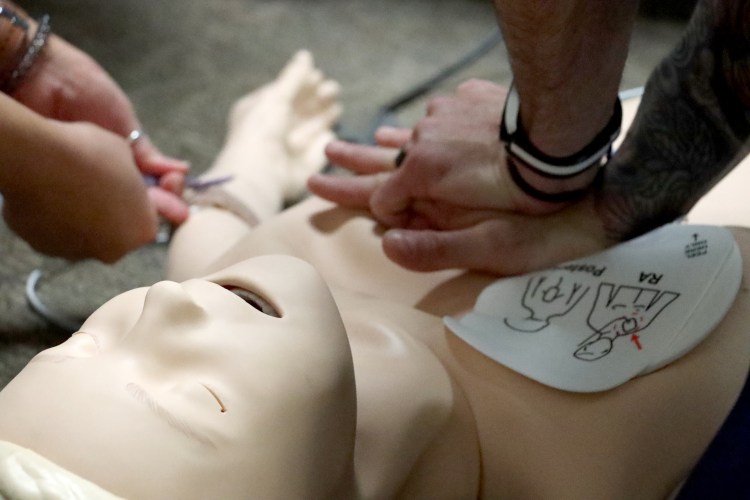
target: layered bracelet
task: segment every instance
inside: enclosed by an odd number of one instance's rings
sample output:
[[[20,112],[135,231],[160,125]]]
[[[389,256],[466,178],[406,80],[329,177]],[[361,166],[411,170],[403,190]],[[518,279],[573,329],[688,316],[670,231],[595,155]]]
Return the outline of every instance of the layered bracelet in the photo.
[[[30,25],[27,15],[22,10],[0,3],[0,53],[3,57],[0,61],[0,91],[9,94],[16,90],[33,65],[46,43],[50,34],[50,15],[45,15],[38,19],[36,29],[33,35],[29,33]]]
[[[515,86],[511,85],[504,108],[500,128],[500,140],[505,144],[509,174],[516,185],[527,195],[546,202],[570,202],[583,196],[587,193],[587,188],[549,192],[534,185],[521,174],[520,168],[527,169],[534,176],[547,180],[564,182],[592,169],[603,166],[611,155],[612,144],[619,134],[622,120],[622,111],[620,99],[616,99],[612,116],[602,131],[587,145],[575,154],[563,157],[556,157],[545,154],[532,144],[520,122],[520,100]]]

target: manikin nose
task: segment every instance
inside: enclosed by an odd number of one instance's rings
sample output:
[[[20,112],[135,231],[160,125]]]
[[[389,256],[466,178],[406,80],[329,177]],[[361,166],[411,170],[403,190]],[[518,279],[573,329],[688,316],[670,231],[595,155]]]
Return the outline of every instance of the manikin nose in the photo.
[[[200,352],[205,339],[203,332],[206,314],[204,309],[199,305],[183,285],[169,281],[161,281],[150,287],[145,296],[141,314],[137,321],[123,341],[129,348],[129,352],[135,353],[144,366],[161,369],[186,363]]]
[[[146,294],[141,318],[138,323],[147,322],[153,324],[183,325],[199,319],[204,313],[203,309],[193,298],[182,285],[171,281],[161,281],[151,286]]]
[[[144,299],[143,308],[139,317],[124,341],[137,351],[145,350],[156,356],[163,356],[165,351],[185,349],[191,344],[192,331],[200,328],[205,318],[205,311],[194,299],[182,285],[171,281],[160,281],[148,289]]]

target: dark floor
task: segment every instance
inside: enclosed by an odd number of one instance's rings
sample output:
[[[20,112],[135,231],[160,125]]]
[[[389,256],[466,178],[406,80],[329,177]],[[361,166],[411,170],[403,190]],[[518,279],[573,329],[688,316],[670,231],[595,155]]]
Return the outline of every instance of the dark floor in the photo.
[[[310,49],[322,69],[342,84],[345,113],[342,120],[342,135],[365,138],[378,107],[470,52],[497,29],[489,0],[209,0],[65,0],[19,0],[32,14],[51,13],[54,31],[93,55],[118,80],[131,97],[150,136],[165,152],[191,161],[196,172],[205,169],[220,146],[227,109],[236,97],[274,77],[290,56],[301,47]],[[23,292],[29,272],[40,266],[49,271],[63,267],[63,274],[45,274],[40,293],[45,302],[67,315],[84,314],[119,291],[160,279],[165,249],[157,244],[140,250],[113,267],[87,262],[71,266],[39,256],[0,225],[0,388],[38,350],[65,337],[29,309]],[[649,71],[675,42],[685,21],[682,17],[640,17],[623,81],[623,89],[642,85]],[[463,79],[477,77],[508,83],[511,74],[501,45],[435,91],[447,92]],[[400,123],[409,124],[422,115],[425,100],[419,100],[399,114]]]

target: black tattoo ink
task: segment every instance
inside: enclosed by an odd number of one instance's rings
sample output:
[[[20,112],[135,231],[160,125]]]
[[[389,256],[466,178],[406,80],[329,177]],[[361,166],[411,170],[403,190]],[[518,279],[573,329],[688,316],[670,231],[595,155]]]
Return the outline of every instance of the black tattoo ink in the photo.
[[[605,169],[602,187],[597,200],[609,236],[619,240],[629,239],[684,215],[692,205],[741,160],[748,151],[750,132],[750,2],[743,0],[700,0],[681,41],[651,74],[637,115],[619,151]]]

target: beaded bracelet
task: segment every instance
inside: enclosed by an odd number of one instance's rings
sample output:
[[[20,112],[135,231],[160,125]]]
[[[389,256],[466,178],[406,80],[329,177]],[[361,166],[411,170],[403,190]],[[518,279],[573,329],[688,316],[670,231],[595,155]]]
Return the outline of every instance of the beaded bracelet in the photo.
[[[30,41],[25,53],[18,64],[12,71],[9,76],[2,84],[0,91],[10,94],[16,90],[33,65],[38,56],[46,44],[51,31],[50,24],[50,16],[45,14],[37,22],[37,29],[33,37]]]
[[[4,83],[10,76],[13,70],[20,62],[27,49],[29,25],[26,19],[24,12],[15,10],[11,7],[5,5],[0,0],[0,88],[2,88]]]

